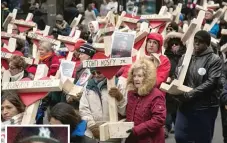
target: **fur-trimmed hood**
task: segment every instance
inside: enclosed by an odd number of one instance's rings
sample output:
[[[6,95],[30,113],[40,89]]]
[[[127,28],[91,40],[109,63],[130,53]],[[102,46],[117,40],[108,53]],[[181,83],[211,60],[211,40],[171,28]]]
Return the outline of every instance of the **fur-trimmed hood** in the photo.
[[[168,45],[168,41],[172,38],[177,38],[181,39],[183,35],[183,34],[179,32],[173,32],[175,31],[168,33],[165,38],[164,41],[164,48],[166,49]]]
[[[133,91],[138,93],[139,96],[145,96],[149,94],[155,85],[156,83],[156,69],[155,65],[152,61],[147,58],[142,58],[138,60],[131,66],[131,67],[128,74],[127,82],[127,86],[129,90],[129,91]],[[144,74],[144,79],[142,87],[141,86],[138,90],[134,85],[133,78],[133,71],[136,69],[141,69],[143,70],[145,75]]]

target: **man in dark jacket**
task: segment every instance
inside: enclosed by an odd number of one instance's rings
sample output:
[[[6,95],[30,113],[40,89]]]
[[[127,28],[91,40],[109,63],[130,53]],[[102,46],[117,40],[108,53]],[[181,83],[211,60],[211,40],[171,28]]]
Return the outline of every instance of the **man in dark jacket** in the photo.
[[[224,66],[223,67],[223,77],[226,79],[222,82],[224,82],[224,88],[220,98],[220,103],[221,101],[220,108],[221,112],[222,124],[224,143],[227,143],[227,62],[226,55],[227,57],[227,52],[225,53],[223,53]]]
[[[182,95],[175,96],[181,103],[177,113],[176,123],[175,128],[175,138],[177,143],[193,142],[196,143],[209,143],[212,141],[214,129],[215,121],[217,116],[219,104],[218,99],[222,86],[219,81],[222,73],[222,62],[218,55],[215,55],[210,47],[211,38],[209,33],[205,31],[201,30],[196,33],[194,37],[194,51],[188,69],[185,79],[184,84],[185,85],[194,89],[189,92],[186,92]],[[182,65],[182,61],[180,61],[178,65]]]

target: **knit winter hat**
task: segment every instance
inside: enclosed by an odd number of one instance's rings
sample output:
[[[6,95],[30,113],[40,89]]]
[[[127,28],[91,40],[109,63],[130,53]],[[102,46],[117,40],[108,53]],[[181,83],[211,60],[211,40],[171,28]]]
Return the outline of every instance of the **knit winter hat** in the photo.
[[[207,44],[207,46],[210,46],[211,41],[211,37],[209,33],[208,32],[204,30],[202,30],[198,31],[195,35],[194,38],[198,38],[199,39]]]
[[[56,17],[56,21],[63,21],[64,19],[62,15],[60,14],[59,13]]]
[[[93,47],[90,43],[86,43],[81,46],[80,47],[79,52],[82,53],[86,54],[90,56],[92,58],[95,53],[96,53],[96,49],[94,48]]]

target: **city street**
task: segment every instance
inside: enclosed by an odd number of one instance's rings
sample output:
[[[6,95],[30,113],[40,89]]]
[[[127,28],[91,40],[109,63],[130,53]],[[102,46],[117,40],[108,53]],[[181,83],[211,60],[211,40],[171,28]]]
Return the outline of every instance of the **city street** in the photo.
[[[213,141],[212,143],[223,143],[222,130],[221,122],[221,118],[220,111],[216,120],[215,127],[215,131]],[[166,139],[166,143],[175,143],[174,134],[170,134],[169,138]]]

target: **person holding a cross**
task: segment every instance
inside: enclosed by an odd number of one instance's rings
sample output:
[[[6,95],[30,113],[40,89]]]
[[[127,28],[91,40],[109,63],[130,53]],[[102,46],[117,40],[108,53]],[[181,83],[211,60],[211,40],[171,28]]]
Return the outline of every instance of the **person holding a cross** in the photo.
[[[132,65],[128,74],[127,82],[128,92],[127,96],[126,117],[126,122],[134,122],[134,127],[126,132],[130,133],[130,134],[125,143],[165,143],[164,133],[164,129],[163,127],[165,123],[166,113],[165,99],[165,95],[155,86],[156,82],[156,67],[154,63],[149,59],[145,58],[141,58]]]
[[[212,9],[208,9],[206,12],[205,17],[205,23],[207,24],[211,24],[214,18],[213,19],[214,15],[214,11]],[[216,23],[211,29],[209,32],[211,34],[215,36],[217,36],[219,31],[219,25]]]
[[[126,101],[122,95],[123,91],[119,91],[118,88],[111,88],[111,89],[108,96],[107,83],[107,79],[101,72],[96,69],[94,69],[90,72],[94,75],[93,76],[88,82],[86,88],[80,100],[79,110],[81,115],[83,119],[87,121],[87,128],[86,135],[89,137],[99,139],[100,135],[99,125],[101,125],[101,124],[109,121],[108,99],[109,95],[113,97],[117,100],[117,104],[119,114],[124,115],[125,111]]]
[[[221,78],[222,72],[222,62],[220,58],[215,54],[210,46],[211,40],[210,34],[207,31],[201,30],[195,34],[194,39],[194,49],[190,64],[189,65],[186,76],[183,84],[193,89],[189,92],[185,92],[181,95],[173,95],[180,103],[179,110],[178,108],[175,126],[175,138],[177,143],[191,142],[200,143],[209,143],[212,141],[214,130],[215,121],[218,113],[219,103],[219,98],[220,92],[222,88]],[[183,57],[182,57],[178,64],[177,69],[178,69],[176,74],[178,79],[180,65],[182,65]]]
[[[48,77],[52,75],[52,76],[56,76],[55,75],[60,65],[59,59],[55,53],[54,51],[51,43],[47,41],[41,41],[39,45],[39,51],[40,55],[39,60],[40,60],[40,64],[46,64],[49,69],[48,73]]]

